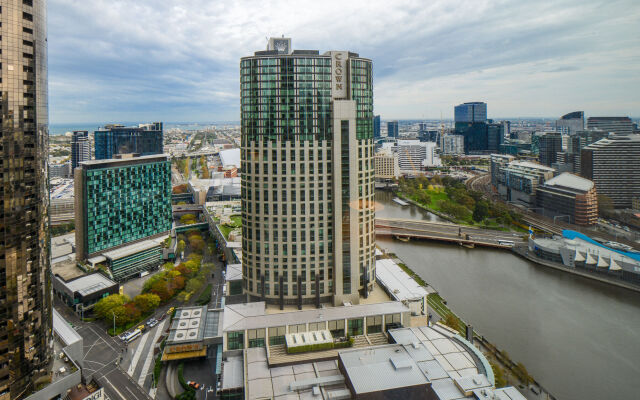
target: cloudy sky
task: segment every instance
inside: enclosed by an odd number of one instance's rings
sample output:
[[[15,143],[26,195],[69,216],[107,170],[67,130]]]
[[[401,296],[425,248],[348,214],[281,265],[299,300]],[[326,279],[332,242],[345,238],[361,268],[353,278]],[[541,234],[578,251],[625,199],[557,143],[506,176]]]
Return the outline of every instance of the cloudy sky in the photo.
[[[584,110],[587,115],[640,115],[640,4],[639,0],[603,1],[577,0],[421,0],[332,0],[316,1],[288,0],[49,0],[49,63],[50,117],[52,123],[164,120],[168,122],[189,121],[203,122],[239,120],[239,58],[265,48],[267,36],[290,36],[296,49],[351,50],[374,61],[375,112],[385,119],[453,117],[453,105],[466,101],[487,101],[489,117],[558,116],[574,110]]]

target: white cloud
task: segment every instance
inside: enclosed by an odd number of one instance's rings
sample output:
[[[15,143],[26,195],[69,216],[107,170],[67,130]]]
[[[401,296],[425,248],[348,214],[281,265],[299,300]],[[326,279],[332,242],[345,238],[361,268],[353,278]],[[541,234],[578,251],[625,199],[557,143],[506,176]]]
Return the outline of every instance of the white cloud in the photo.
[[[475,99],[487,100],[491,116],[543,115],[556,116],[575,108],[598,114],[608,113],[637,115],[640,61],[640,7],[635,0],[617,1],[442,1],[325,1],[95,0],[90,1],[54,0],[49,1],[50,110],[52,121],[111,120],[135,115],[156,116],[165,120],[238,120],[238,59],[264,48],[267,36],[292,36],[294,48],[349,49],[374,60],[375,109],[385,118],[409,118],[451,116],[454,104]]]

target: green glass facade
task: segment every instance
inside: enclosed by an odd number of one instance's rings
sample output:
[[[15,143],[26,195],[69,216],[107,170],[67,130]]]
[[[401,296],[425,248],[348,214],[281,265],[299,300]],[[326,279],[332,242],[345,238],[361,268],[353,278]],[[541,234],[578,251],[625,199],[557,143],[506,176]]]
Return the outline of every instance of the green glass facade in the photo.
[[[104,164],[98,163],[82,166],[84,200],[82,206],[84,213],[85,241],[84,254],[91,254],[168,231],[172,228],[171,179],[170,163],[164,156],[145,162],[140,162],[141,159],[132,159],[131,163],[123,160]]]
[[[330,56],[285,56],[279,55],[272,57],[252,57],[243,59],[240,66],[241,76],[241,109],[243,140],[279,140],[283,141],[298,140],[332,140],[331,61]],[[351,98],[356,101],[357,107],[356,123],[357,139],[373,139],[373,98],[372,63],[369,59],[349,58]]]

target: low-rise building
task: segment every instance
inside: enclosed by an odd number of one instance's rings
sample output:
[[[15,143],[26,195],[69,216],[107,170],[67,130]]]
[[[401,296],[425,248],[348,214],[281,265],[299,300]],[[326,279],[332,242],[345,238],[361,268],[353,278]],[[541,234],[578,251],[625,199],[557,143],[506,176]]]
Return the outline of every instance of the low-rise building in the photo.
[[[589,226],[597,223],[598,213],[597,195],[595,186],[593,182],[587,179],[565,172],[545,182],[542,186],[538,187],[536,197],[537,207],[541,208],[543,215],[578,225]]]
[[[170,361],[195,358],[206,357],[208,346],[214,346],[219,345],[222,341],[222,337],[221,310],[208,310],[206,306],[199,306],[195,307],[185,307],[176,309],[174,318],[171,324],[169,334],[166,341],[162,357],[162,361]]]
[[[613,278],[628,282],[640,286],[640,255],[613,248],[605,244],[601,244],[578,232],[565,230],[562,238],[529,238],[529,251],[534,252],[537,257],[563,265],[569,268],[573,268],[609,276]]]
[[[504,200],[530,207],[535,207],[536,203],[535,199],[537,188],[545,182],[553,177],[555,172],[553,168],[527,161],[513,161],[504,166],[496,166],[495,170],[492,168],[492,174],[495,173],[491,180],[496,182],[496,188],[498,192]]]
[[[24,399],[26,400],[46,400],[65,397],[70,389],[82,384],[82,371],[84,354],[83,339],[55,309],[52,309],[52,317],[53,335],[52,348],[53,354],[51,368],[48,383],[43,385],[35,392]]]
[[[427,299],[428,293],[426,289],[420,285],[404,271],[391,259],[378,259],[376,262],[376,280],[393,300],[399,301],[409,307],[413,315],[427,315]]]
[[[54,275],[53,282],[53,288],[54,294],[60,298],[64,303],[73,308],[75,312],[80,313],[92,308],[101,299],[110,295],[119,293],[119,285],[115,282],[99,272],[86,275],[67,280],[58,275]]]
[[[326,352],[306,353],[292,365],[272,364],[267,349],[258,347],[245,349],[240,355],[228,356],[222,367],[221,395],[242,395],[248,399],[276,398],[353,399],[417,399],[440,400],[466,399],[483,400],[493,399],[510,400],[525,400],[524,396],[514,387],[495,389],[495,378],[487,358],[471,344],[444,326],[438,324],[434,326],[408,327],[388,330],[389,341],[375,345],[367,345],[340,350],[332,357],[326,358]]]

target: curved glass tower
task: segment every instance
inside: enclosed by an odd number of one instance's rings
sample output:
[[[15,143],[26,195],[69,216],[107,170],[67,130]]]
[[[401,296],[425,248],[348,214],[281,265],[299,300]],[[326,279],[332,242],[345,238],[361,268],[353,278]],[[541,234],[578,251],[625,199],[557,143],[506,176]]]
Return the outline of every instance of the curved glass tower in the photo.
[[[366,296],[375,276],[373,128],[372,61],[346,51],[333,51],[320,55],[318,51],[304,50],[290,51],[290,38],[270,39],[268,50],[241,59],[242,191],[243,217],[243,286],[251,300],[262,300],[275,304],[307,304],[359,302],[360,296]]]
[[[48,182],[47,159],[48,135],[46,0],[0,0],[1,96],[0,161],[2,165],[0,187],[0,400],[22,398],[36,386],[41,378],[46,379],[51,339],[51,293],[49,259],[48,218]]]

